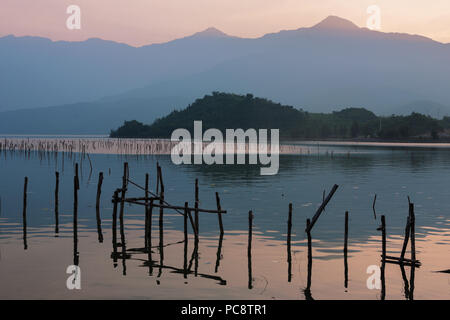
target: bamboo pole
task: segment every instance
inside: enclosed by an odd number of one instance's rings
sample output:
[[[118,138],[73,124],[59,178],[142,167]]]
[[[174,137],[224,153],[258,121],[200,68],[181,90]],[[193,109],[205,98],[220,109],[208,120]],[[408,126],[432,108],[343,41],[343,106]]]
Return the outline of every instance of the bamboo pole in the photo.
[[[288,272],[288,282],[291,282],[292,276],[292,264],[291,245],[291,240],[292,220],[292,203],[289,203],[288,219],[287,226],[287,252]]]
[[[344,286],[346,289],[348,286],[348,242],[348,211],[346,211],[345,214],[345,226],[344,245],[344,271],[345,275]]]
[[[403,262],[407,247],[408,242],[410,235],[411,224],[410,221],[410,215],[411,213],[409,211],[409,216],[407,217],[407,221],[406,223],[404,240],[402,249],[401,253],[400,260],[401,261]]]
[[[252,211],[249,211],[248,218],[249,225],[248,236],[248,251],[247,249],[248,256],[248,289],[252,289],[253,288],[252,281],[253,283],[252,274],[252,228],[253,216],[254,218]]]
[[[144,239],[144,246],[146,250],[150,250],[152,249],[148,247],[148,223],[149,225],[148,218],[149,220],[148,213],[148,199],[149,181],[149,177],[148,172],[145,176],[145,191],[144,189],[145,195],[145,212],[144,217],[145,225],[144,230],[145,234]]]
[[[27,240],[27,191],[28,181],[28,177],[25,177],[24,180],[23,199],[23,236],[24,250],[26,250],[28,249]]]
[[[187,278],[187,259],[188,239],[188,231],[187,227],[188,217],[188,202],[185,202],[185,208],[183,220],[184,222],[184,262],[183,264],[184,278]]]
[[[56,182],[55,185],[55,234],[57,235],[59,232],[59,173],[57,170],[55,173]]]
[[[126,162],[124,162],[123,175],[122,180],[121,199],[120,213],[120,217],[122,220],[124,213],[124,208],[126,189],[127,185],[128,163]]]
[[[97,187],[96,204],[96,218],[97,224],[98,240],[101,244],[103,241],[103,237],[101,225],[100,205],[101,190],[102,186],[103,178],[103,172],[100,172],[99,174],[99,178]]]
[[[223,235],[224,231],[222,219],[220,199],[218,192],[215,193],[216,197],[216,200],[218,215],[219,226],[220,230],[220,234]],[[198,211],[198,208],[197,209]]]
[[[119,198],[118,194],[119,192],[117,189],[114,193],[113,198],[113,206],[112,227],[112,233],[113,253],[113,257],[114,267],[117,267],[117,213]]]
[[[338,187],[339,186],[335,184],[330,192],[326,198],[318,209],[313,217],[309,226],[307,226],[307,232],[310,232],[322,212],[326,206],[333,196],[336,191]]]
[[[196,239],[196,241],[198,241],[199,235],[199,209],[198,211],[199,205],[199,196],[198,183],[198,179],[195,179],[195,200],[194,209],[195,207],[194,214],[195,228],[197,232],[195,237]]]
[[[74,262],[72,263],[77,266],[79,265],[78,241],[78,193],[79,187],[78,168],[78,164],[77,162],[75,167],[74,186],[74,199],[73,220],[73,239],[74,243],[73,258]]]
[[[385,280],[385,273],[386,253],[386,229],[385,216],[383,215],[381,216],[381,220],[382,226],[381,224],[382,238],[382,256],[381,277],[381,286],[382,284],[381,293],[381,300],[385,300],[386,291]]]

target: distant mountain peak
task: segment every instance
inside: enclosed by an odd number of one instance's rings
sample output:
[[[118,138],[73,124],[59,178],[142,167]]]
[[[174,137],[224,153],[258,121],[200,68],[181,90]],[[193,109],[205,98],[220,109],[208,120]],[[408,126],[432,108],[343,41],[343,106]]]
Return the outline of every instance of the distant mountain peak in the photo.
[[[195,33],[194,36],[201,37],[228,37],[228,35],[214,27],[210,27],[202,31]]]
[[[351,30],[360,29],[357,25],[350,21],[336,16],[331,15],[326,18],[317,24],[313,26],[314,29],[331,30]]]

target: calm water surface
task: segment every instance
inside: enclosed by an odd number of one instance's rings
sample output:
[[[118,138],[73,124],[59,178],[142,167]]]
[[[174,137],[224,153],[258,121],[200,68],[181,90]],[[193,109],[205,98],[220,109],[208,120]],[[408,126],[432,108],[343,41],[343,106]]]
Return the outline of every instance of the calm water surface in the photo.
[[[408,210],[407,195],[415,205],[417,257],[423,265],[415,271],[411,282],[411,268],[390,264],[386,265],[386,299],[404,299],[413,284],[414,299],[450,299],[450,274],[435,272],[450,269],[450,149],[412,146],[321,145],[308,154],[280,156],[280,173],[275,176],[259,176],[259,166],[174,166],[168,156],[135,156],[91,154],[92,171],[88,159],[77,154],[24,155],[19,152],[0,152],[0,298],[75,298],[210,299],[381,299],[381,290],[367,288],[367,266],[380,265],[381,235],[377,230],[382,214],[386,216],[389,255],[397,255],[401,249]],[[152,265],[142,248],[144,244],[144,209],[136,205],[126,205],[124,224],[125,248],[118,247],[119,255],[114,260],[112,240],[112,193],[121,185],[123,161],[129,162],[131,180],[143,186],[146,172],[150,174],[151,189],[155,192],[156,161],[162,166],[167,201],[174,205],[194,204],[194,180],[199,178],[201,208],[216,209],[215,192],[219,192],[222,206],[228,212],[223,218],[225,230],[224,238],[220,242],[217,215],[205,213],[200,214],[200,238],[197,264],[193,258],[194,243],[191,229],[186,253],[191,272],[184,276],[183,217],[175,212],[165,211],[164,230],[164,258],[162,262],[159,247],[158,213],[154,210],[152,236]],[[66,289],[66,268],[73,263],[73,178],[75,161],[80,163],[80,180],[78,222],[78,246],[82,290]],[[337,183],[339,188],[312,231],[313,251],[311,290],[305,294],[308,273],[305,221],[313,216],[322,200],[324,190],[328,191]],[[288,206],[293,203],[292,280],[288,281],[286,238]],[[102,244],[98,239],[95,204],[98,174],[104,172],[101,205]],[[22,217],[23,178],[28,176],[27,247],[24,251]],[[349,211],[348,284],[345,288],[343,246],[345,211]],[[54,199],[55,171],[60,171],[59,234],[55,237]],[[248,210],[254,213],[252,254],[250,268],[247,254]],[[141,197],[144,191],[129,184],[129,197]],[[377,218],[373,215],[372,204],[375,193]]]

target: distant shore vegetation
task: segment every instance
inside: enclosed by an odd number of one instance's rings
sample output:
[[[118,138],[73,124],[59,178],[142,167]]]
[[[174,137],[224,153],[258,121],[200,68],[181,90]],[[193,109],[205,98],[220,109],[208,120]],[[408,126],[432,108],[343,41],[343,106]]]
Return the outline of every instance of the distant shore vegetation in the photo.
[[[111,130],[110,137],[117,138],[170,138],[173,131],[179,128],[185,128],[193,134],[193,125],[195,120],[203,120],[203,130],[210,128],[217,128],[223,132],[227,129],[280,129],[280,139],[286,140],[295,139],[351,139],[384,140],[422,140],[426,141],[443,139],[450,140],[450,117],[445,117],[440,120],[418,113],[413,113],[407,116],[394,115],[390,116],[378,116],[364,108],[348,108],[330,113],[313,113],[271,101],[267,99],[254,97],[252,94],[242,95],[218,92],[214,92],[210,95],[206,95],[202,98],[198,99],[183,110],[176,110],[164,117],[157,119],[151,124],[145,124],[136,120],[125,121],[123,125],[115,130]]]

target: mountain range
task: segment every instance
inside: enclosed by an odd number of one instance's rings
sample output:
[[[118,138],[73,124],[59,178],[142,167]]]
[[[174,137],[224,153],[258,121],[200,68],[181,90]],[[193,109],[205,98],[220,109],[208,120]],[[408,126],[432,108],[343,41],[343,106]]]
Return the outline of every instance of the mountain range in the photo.
[[[125,121],[135,119],[148,123],[176,109],[184,108],[198,97],[214,91],[231,92],[242,94],[250,93],[312,112],[328,112],[349,107],[364,107],[378,114],[406,113],[417,111],[439,117],[450,114],[450,46],[419,35],[387,33],[361,28],[349,21],[335,16],[331,16],[312,27],[281,31],[253,39],[233,37],[213,28],[170,42],[139,47],[98,39],[91,39],[79,42],[53,41],[44,38],[7,36],[0,39],[0,133],[21,134],[90,134],[107,133]]]

